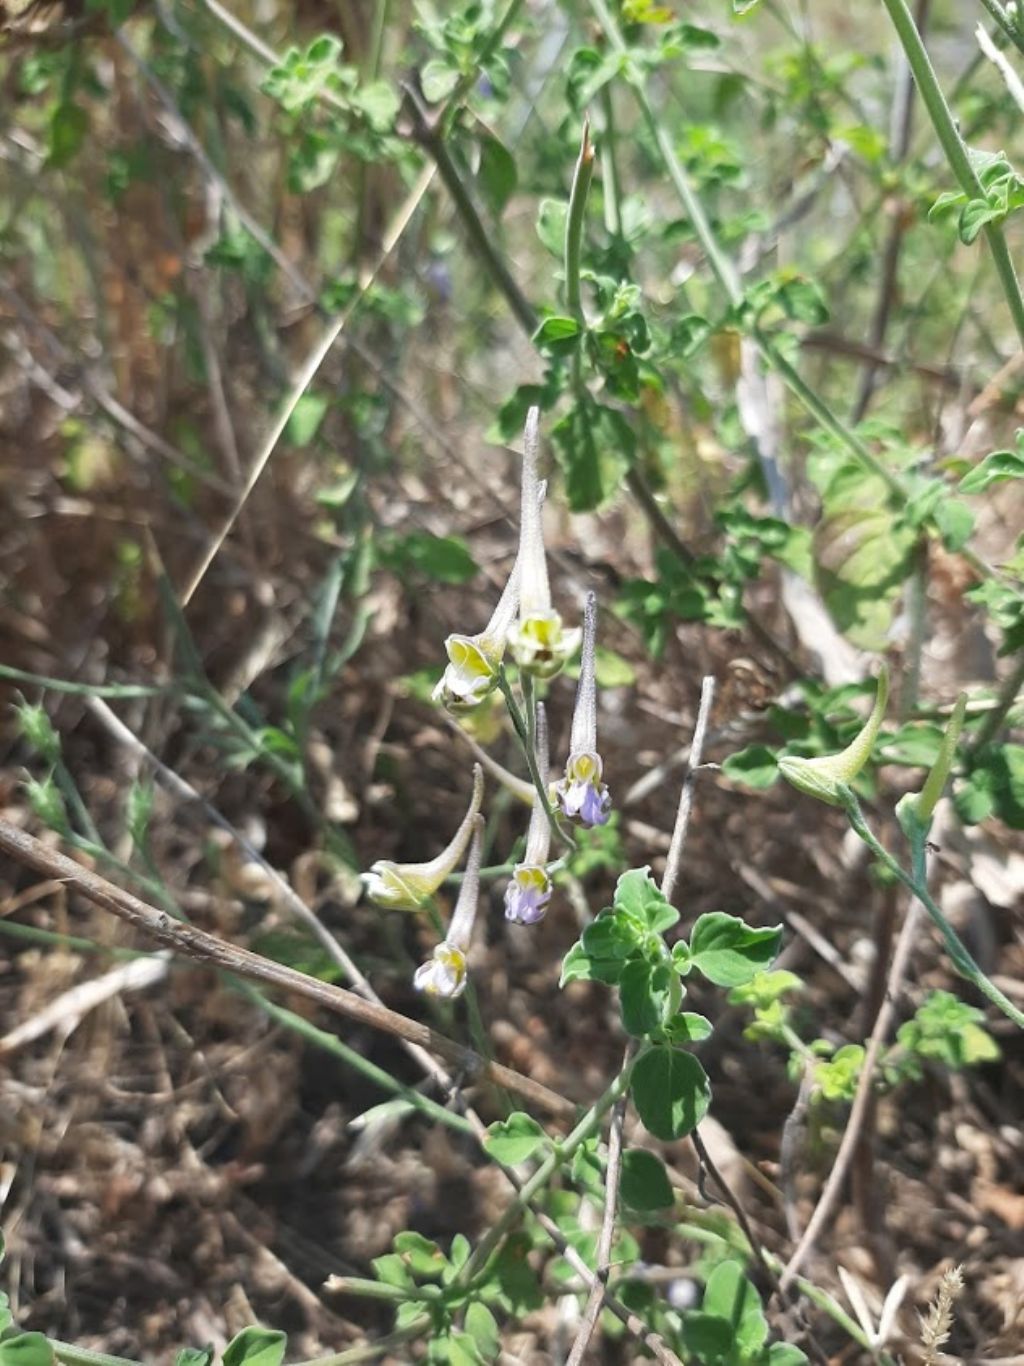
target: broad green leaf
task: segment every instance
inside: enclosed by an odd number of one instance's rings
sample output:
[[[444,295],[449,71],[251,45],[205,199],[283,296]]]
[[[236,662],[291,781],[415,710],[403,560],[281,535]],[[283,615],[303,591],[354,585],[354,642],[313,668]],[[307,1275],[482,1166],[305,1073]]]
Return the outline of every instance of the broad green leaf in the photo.
[[[546,1137],[540,1125],[528,1115],[522,1112],[514,1112],[505,1120],[491,1124],[483,1141],[483,1146],[490,1156],[507,1165],[517,1165],[527,1160],[545,1145]]]
[[[861,1044],[848,1044],[838,1049],[832,1057],[817,1064],[814,1073],[814,1078],[825,1098],[831,1101],[851,1101],[854,1097],[863,1065],[865,1050]]]
[[[663,1163],[655,1154],[645,1149],[629,1148],[622,1153],[621,1196],[625,1205],[637,1211],[648,1211],[671,1207],[674,1203],[674,1194]]]
[[[807,1366],[808,1359],[805,1353],[797,1346],[780,1342],[770,1344],[768,1348],[767,1366]]]
[[[665,1034],[669,1042],[681,1045],[700,1042],[708,1038],[713,1031],[710,1021],[704,1016],[695,1012],[680,1012],[673,1016],[666,1027]]]
[[[466,1311],[464,1322],[467,1333],[471,1336],[484,1360],[489,1361],[496,1359],[500,1349],[500,1335],[498,1325],[491,1311],[481,1301],[474,1301]]]
[[[736,1261],[727,1261],[718,1265],[711,1274],[706,1284],[702,1307],[703,1311],[725,1319],[732,1327],[735,1345],[745,1354],[753,1354],[762,1347],[767,1336],[768,1328],[759,1296],[754,1286],[747,1278],[740,1263]]]
[[[693,927],[687,955],[680,954],[683,972],[695,968],[710,981],[719,986],[734,987],[749,981],[760,971],[768,967],[778,954],[782,931],[781,926],[755,929],[736,917],[720,912],[712,912],[700,916]]]
[[[201,1349],[195,1349],[189,1348],[180,1350],[175,1358],[174,1366],[210,1366],[214,1359],[216,1349],[212,1347]]]
[[[635,1037],[643,1037],[665,1026],[678,1008],[681,997],[681,987],[677,973],[669,962],[650,963],[643,958],[631,960],[624,965],[619,981],[621,1014],[624,1028]]]
[[[517,169],[515,159],[505,146],[494,135],[486,134],[480,138],[480,157],[478,177],[481,188],[495,215],[500,216],[517,186]]]
[[[635,1106],[642,1122],[655,1137],[668,1141],[684,1137],[693,1131],[707,1112],[711,1096],[710,1083],[701,1065],[693,1055],[670,1046],[660,1045],[640,1058],[634,1067],[631,1079],[631,1089]]]
[[[682,1333],[685,1344],[690,1353],[705,1366],[722,1366],[733,1361],[733,1334],[731,1325],[727,1320],[716,1315],[700,1311],[690,1311],[683,1315]]]
[[[424,96],[431,104],[440,103],[454,90],[459,78],[458,71],[439,59],[432,59],[425,64],[420,73],[420,81]]]
[[[64,167],[70,162],[79,150],[89,132],[90,121],[87,112],[79,106],[69,102],[62,102],[55,108],[51,117],[49,131],[47,164],[52,167]]]
[[[0,1366],[53,1366],[55,1359],[53,1349],[45,1336],[38,1332],[27,1332],[8,1338],[0,1343]]]
[[[576,942],[570,949],[563,960],[559,986],[563,987],[573,981],[599,981],[609,985],[617,984],[625,960],[621,958],[601,958],[591,955],[581,942]]]
[[[544,1302],[544,1296],[536,1275],[529,1263],[529,1256],[532,1246],[529,1235],[522,1231],[511,1235],[506,1241],[493,1265],[493,1275],[502,1292],[506,1296],[515,1312],[524,1313],[539,1308]]]
[[[726,758],[721,765],[723,774],[731,780],[757,790],[765,789],[773,784],[778,778],[777,751],[760,744],[752,744]]]
[[[552,429],[551,436],[557,458],[565,476],[565,493],[571,511],[580,512],[596,509],[608,501],[618,490],[633,458],[635,442],[629,422],[619,411],[598,403],[588,396],[574,404]]]
[[[579,344],[580,327],[576,319],[565,316],[552,316],[545,319],[538,327],[532,338],[534,345],[544,353],[556,355],[570,352]]]
[[[539,206],[536,226],[537,234],[542,244],[552,255],[561,260],[564,254],[566,223],[568,212],[568,202],[559,200],[543,199]]]
[[[611,958],[626,959],[639,947],[642,935],[640,925],[633,919],[612,909],[608,909],[601,912],[584,930],[580,941],[587,953],[597,959]]]
[[[435,1277],[442,1274],[447,1264],[447,1260],[437,1243],[414,1231],[408,1230],[398,1233],[393,1240],[394,1250],[406,1263],[416,1277]]]
[[[938,755],[942,741],[943,731],[941,727],[928,723],[910,723],[900,727],[895,733],[880,735],[877,742],[878,757],[884,762],[914,767],[931,767]]]
[[[1024,479],[1024,455],[1021,451],[1000,450],[987,456],[961,479],[959,487],[964,494],[974,494],[982,492],[994,484],[1015,479]]]
[[[426,577],[439,583],[456,584],[466,583],[478,573],[478,567],[465,542],[457,536],[438,536],[425,532],[413,532],[384,545],[381,555],[383,562],[401,574],[413,569]]]
[[[649,867],[627,871],[617,881],[614,899],[614,910],[622,912],[639,926],[653,933],[661,933],[678,922],[680,913],[669,904],[651,877]]]
[[[317,434],[329,407],[329,401],[326,396],[315,392],[307,392],[299,398],[285,428],[283,439],[286,443],[301,448],[308,446]]]
[[[379,1280],[386,1284],[401,1288],[411,1288],[416,1284],[405,1260],[396,1253],[389,1253],[372,1260],[371,1265],[376,1276]]]
[[[955,498],[945,497],[937,505],[932,517],[945,547],[952,552],[958,551],[966,545],[974,531],[975,519],[973,512],[966,504]],[[1021,458],[1021,467],[1024,472],[1024,458]]]
[[[223,1366],[281,1366],[286,1351],[287,1337],[283,1332],[267,1329],[260,1326],[249,1326],[237,1334],[225,1348],[222,1357]]]

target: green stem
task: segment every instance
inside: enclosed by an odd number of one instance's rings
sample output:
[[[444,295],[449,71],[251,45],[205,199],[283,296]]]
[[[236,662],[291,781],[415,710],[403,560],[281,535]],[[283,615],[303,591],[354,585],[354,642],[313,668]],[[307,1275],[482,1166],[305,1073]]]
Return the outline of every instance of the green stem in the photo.
[[[975,171],[951,110],[943,94],[924,43],[905,0],[883,0],[905,53],[919,91],[947,160],[963,191],[972,199],[986,199],[985,191]],[[1020,341],[1024,344],[1024,301],[1001,224],[989,223],[983,228]]]
[[[584,120],[580,153],[577,161],[571,189],[566,224],[564,251],[565,280],[567,305],[571,314],[579,324],[582,333],[584,322],[580,281],[580,274],[584,217],[594,170],[594,151],[589,139],[589,121]]]
[[[473,1277],[485,1270],[490,1257],[533,1200],[556,1172],[597,1129],[606,1113],[627,1090],[633,1066],[653,1045],[644,1043],[630,1064],[622,1069],[604,1093],[590,1108],[567,1138],[548,1154],[479,1243],[448,1289],[452,1293],[471,1284]],[[348,1366],[352,1363],[371,1360],[389,1350],[415,1338],[431,1327],[432,1317],[424,1314],[376,1344],[302,1362],[297,1366]]]
[[[1024,35],[1016,28],[1012,19],[999,0],[981,0],[982,5],[988,12],[1002,32],[1017,48],[1020,52],[1024,54]]]
[[[539,771],[535,753],[529,742],[528,730],[521,711],[515,699],[503,666],[498,667],[498,685],[507,706],[530,772],[530,776],[554,836],[563,844],[575,851],[577,847],[576,841],[558,823],[550,803],[547,792]]]
[[[929,893],[925,879],[926,834],[922,831],[912,838],[913,871],[908,873],[880,843],[868,826],[858,800],[852,790],[846,788],[842,795],[844,808],[853,829],[881,863],[903,883],[921,903],[940,932],[951,960],[958,971],[1020,1028],[1024,1030],[1024,1015],[984,973],[961,941],[955,930]]]

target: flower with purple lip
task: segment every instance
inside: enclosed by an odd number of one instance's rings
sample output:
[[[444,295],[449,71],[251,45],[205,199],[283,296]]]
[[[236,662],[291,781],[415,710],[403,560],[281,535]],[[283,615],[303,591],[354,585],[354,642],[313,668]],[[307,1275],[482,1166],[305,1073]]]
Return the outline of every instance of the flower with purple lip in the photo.
[[[589,827],[605,824],[610,814],[611,798],[606,785],[602,782],[603,762],[597,750],[596,716],[596,598],[592,591],[586,598],[580,671],[570,739],[570,753],[563,778],[556,785],[558,801],[564,815]]]
[[[413,979],[416,990],[454,1000],[464,992],[467,978],[467,957],[478,906],[484,825],[483,816],[475,815],[473,819],[473,835],[462,884],[446,937],[434,950],[431,958],[417,969]]]
[[[507,920],[526,925],[534,925],[544,918],[552,893],[552,881],[546,867],[550,847],[551,829],[548,814],[538,792],[534,796],[523,862],[516,865],[505,893],[505,915]],[[539,702],[536,707],[535,735],[537,768],[543,787],[548,790],[548,742],[545,709]]]

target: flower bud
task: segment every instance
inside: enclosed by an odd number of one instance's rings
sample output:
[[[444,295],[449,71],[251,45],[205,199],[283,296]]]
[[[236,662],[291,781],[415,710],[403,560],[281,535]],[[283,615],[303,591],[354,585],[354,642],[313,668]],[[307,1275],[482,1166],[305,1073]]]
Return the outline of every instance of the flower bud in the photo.
[[[537,793],[532,808],[523,861],[515,867],[505,894],[505,915],[508,920],[526,925],[535,924],[544,918],[554,888],[547,870],[551,833],[549,817]],[[535,724],[537,770],[543,786],[547,791],[549,760],[547,723],[544,705],[537,703]]]
[[[591,591],[586,598],[580,671],[570,739],[570,753],[563,778],[557,785],[557,793],[562,812],[567,818],[580,820],[587,827],[605,824],[610,813],[611,799],[606,786],[602,781],[603,763],[597,749],[596,700],[596,596]]]
[[[916,834],[926,834],[930,826],[936,805],[945,788],[966,715],[967,693],[960,692],[946,727],[938,754],[919,795],[907,794],[897,803],[896,812],[901,827],[908,836],[912,837]]]
[[[459,895],[446,938],[434,949],[431,959],[419,967],[414,976],[414,987],[428,994],[454,999],[461,995],[466,986],[466,956],[469,948],[479,900],[480,871],[482,859],[484,820],[478,814],[474,817],[472,843]]]
[[[841,788],[850,786],[868,761],[883,719],[888,698],[889,678],[887,667],[883,665],[878,678],[875,701],[871,713],[862,729],[850,744],[840,754],[810,758],[782,755],[778,761],[779,770],[784,778],[802,792],[834,806],[843,806]]]

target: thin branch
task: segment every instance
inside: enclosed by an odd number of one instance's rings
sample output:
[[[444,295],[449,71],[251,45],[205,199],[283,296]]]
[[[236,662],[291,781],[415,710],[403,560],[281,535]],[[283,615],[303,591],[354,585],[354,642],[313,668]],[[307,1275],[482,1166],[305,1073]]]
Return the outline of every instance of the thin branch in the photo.
[[[288,991],[349,1020],[426,1048],[473,1077],[514,1092],[552,1115],[571,1116],[577,1109],[571,1102],[546,1087],[502,1065],[486,1061],[473,1050],[452,1041],[427,1026],[345,989],[315,979],[188,925],[151,906],[6,821],[0,820],[0,851],[47,876],[59,878],[94,903],[129,924],[167,949],[239,976]]]
[[[700,702],[684,780],[662,883],[662,891],[667,900],[671,902],[680,870],[692,807],[696,776],[699,769],[713,703],[716,684],[713,676],[705,676],[702,681]]]
[[[621,1177],[622,1135],[625,1112],[628,1100],[628,1093],[615,1104],[610,1125],[606,1179],[605,1205],[596,1253],[596,1273],[579,1330],[565,1366],[581,1366],[605,1302],[617,1210],[619,1186]],[[627,1045],[622,1067],[628,1069],[636,1046],[633,1042]]]
[[[916,938],[921,911],[918,901],[911,901],[894,952],[886,984],[885,997],[877,1015],[865,1054],[856,1092],[845,1131],[822,1193],[800,1240],[782,1272],[779,1285],[784,1292],[797,1275],[821,1233],[832,1211],[846,1176],[870,1102],[875,1066],[895,1013],[896,1001]]]

